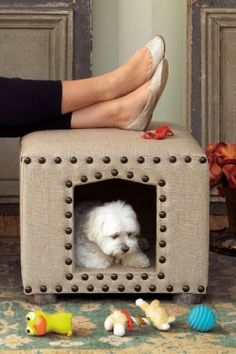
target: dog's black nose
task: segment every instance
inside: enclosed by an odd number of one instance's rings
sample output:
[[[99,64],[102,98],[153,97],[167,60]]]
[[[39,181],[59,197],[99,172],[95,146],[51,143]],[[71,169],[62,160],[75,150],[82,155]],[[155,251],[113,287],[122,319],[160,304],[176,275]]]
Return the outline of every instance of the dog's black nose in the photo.
[[[129,247],[127,245],[123,245],[121,249],[123,253],[127,253],[129,251]]]

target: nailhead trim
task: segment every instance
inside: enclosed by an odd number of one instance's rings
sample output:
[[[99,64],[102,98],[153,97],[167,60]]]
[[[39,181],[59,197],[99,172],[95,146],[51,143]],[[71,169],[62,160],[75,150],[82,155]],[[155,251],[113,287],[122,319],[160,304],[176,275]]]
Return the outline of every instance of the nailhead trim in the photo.
[[[87,182],[88,179],[87,176],[83,175],[84,176],[81,176],[80,180],[82,180],[80,181],[84,183]]]
[[[168,285],[166,289],[168,292],[173,292],[174,289],[172,285]]]
[[[133,274],[132,273],[128,273],[127,272],[126,277],[128,280],[132,280],[133,278]]]
[[[184,160],[186,163],[190,163],[192,160],[193,159],[189,156],[186,156],[185,155]]]
[[[149,181],[149,177],[145,175],[145,176],[142,177],[142,181],[144,182],[148,182]]]
[[[69,219],[70,218],[72,217],[72,213],[70,212],[66,212],[65,215],[65,217]]]
[[[41,286],[40,289],[40,291],[45,293],[46,291],[47,293],[47,287],[45,286]]]
[[[87,281],[89,278],[88,274],[82,274],[81,277],[82,280]]]
[[[184,286],[183,286],[182,290],[185,292],[189,292],[190,291],[190,287],[186,285]]]
[[[55,290],[57,290],[55,291],[59,293],[62,292],[63,289],[62,286],[58,285],[59,286],[56,286]]]
[[[112,280],[117,280],[118,279],[118,275],[116,274],[112,274],[111,277]]]
[[[149,286],[149,290],[152,292],[156,291],[156,286],[152,284]]]
[[[96,278],[99,280],[102,280],[104,277],[102,273],[98,273],[100,274],[97,274]]]
[[[198,288],[198,292],[203,293],[205,291],[205,287],[203,286],[199,286]]]
[[[24,163],[26,164],[30,164],[31,162],[31,158],[30,157],[26,157],[25,159],[24,157]]]
[[[136,285],[134,288],[134,289],[136,292],[140,292],[141,290],[141,286],[140,285]]]
[[[166,216],[166,212],[162,211],[160,211],[159,216],[161,218],[165,218]]]
[[[163,256],[162,256],[159,258],[159,262],[163,264],[164,263],[166,262],[166,258]]]
[[[66,196],[65,201],[67,204],[71,204],[72,202],[72,198],[71,197],[67,197]]]
[[[69,188],[71,188],[73,184],[72,181],[69,180],[65,182],[65,186]]]
[[[159,272],[158,275],[159,280],[160,279],[164,279],[165,278],[165,274],[163,272]]]
[[[72,260],[71,258],[66,258],[65,261],[66,266],[67,265],[71,265],[73,261]]]
[[[65,246],[66,251],[67,250],[71,250],[72,248],[72,244],[70,243],[66,243]]]
[[[207,158],[203,156],[199,158],[200,163],[204,164],[205,163],[207,162]]]
[[[162,248],[166,247],[166,241],[162,240],[159,242],[159,246]]]
[[[77,162],[77,158],[75,157],[71,157],[70,160],[71,163],[74,164]]]
[[[143,273],[142,272],[141,277],[143,280],[147,280],[149,277],[147,273]]]
[[[128,158],[126,156],[122,156],[124,157],[121,157],[120,162],[124,164],[128,162]]]
[[[39,157],[39,159],[38,160],[40,164],[44,164],[46,161],[47,160],[43,157]]]
[[[72,292],[75,292],[73,293],[78,292],[79,289],[77,285],[73,285],[71,288]]]
[[[167,228],[165,225],[161,225],[160,228],[161,233],[162,232],[166,232]]]
[[[86,158],[86,162],[89,164],[92,164],[93,162],[93,158],[89,156],[89,157]]]
[[[178,159],[174,156],[171,156],[170,155],[169,160],[171,163],[175,163],[177,160]]]
[[[70,234],[72,233],[72,228],[69,228],[69,227],[65,229],[65,233],[69,235]]]
[[[25,289],[26,294],[27,293],[31,293],[32,292],[32,288],[30,286],[26,286]]]
[[[154,163],[157,164],[161,162],[161,159],[158,157],[154,157],[153,160]]]
[[[73,279],[73,275],[71,273],[67,273],[66,276],[67,281],[68,280],[72,280]]]
[[[96,180],[97,179],[101,179],[102,178],[102,174],[100,172],[96,172],[95,175]]]
[[[142,164],[143,163],[145,162],[145,158],[143,156],[139,156],[137,159],[138,163]]]
[[[108,156],[106,156],[103,158],[103,162],[106,164],[110,163],[111,160],[110,159]]]
[[[56,164],[60,164],[62,161],[62,159],[60,157],[56,157],[55,159],[54,157],[54,161]]]
[[[161,179],[161,180],[158,181],[159,186],[161,186],[161,187],[165,186],[166,182],[165,181]]]
[[[165,195],[161,195],[159,198],[159,199],[161,202],[165,202],[166,200],[167,199]]]
[[[109,291],[109,287],[107,285],[103,285],[102,287],[102,291],[105,292]]]
[[[118,291],[122,292],[126,289],[125,288],[123,285],[119,285],[117,289],[118,289]]]
[[[87,288],[88,291],[90,292],[94,291],[94,286],[92,285],[88,285]]]
[[[127,178],[132,179],[134,175],[133,172],[129,171],[128,173],[127,171]]]
[[[117,176],[118,175],[118,171],[115,169],[114,168],[111,172],[111,173],[113,176]]]

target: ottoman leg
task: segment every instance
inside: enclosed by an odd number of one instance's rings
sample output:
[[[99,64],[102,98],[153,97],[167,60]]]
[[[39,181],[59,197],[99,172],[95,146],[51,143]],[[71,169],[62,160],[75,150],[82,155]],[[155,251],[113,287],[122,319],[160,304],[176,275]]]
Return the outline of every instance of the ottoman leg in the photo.
[[[203,295],[201,294],[188,294],[182,293],[184,294],[177,294],[173,295],[173,298],[174,302],[181,305],[182,304],[192,305],[197,304],[201,304],[202,302]]]
[[[32,304],[42,305],[47,304],[53,304],[57,302],[57,295],[55,294],[37,294],[35,295],[27,295],[25,296],[27,301]]]

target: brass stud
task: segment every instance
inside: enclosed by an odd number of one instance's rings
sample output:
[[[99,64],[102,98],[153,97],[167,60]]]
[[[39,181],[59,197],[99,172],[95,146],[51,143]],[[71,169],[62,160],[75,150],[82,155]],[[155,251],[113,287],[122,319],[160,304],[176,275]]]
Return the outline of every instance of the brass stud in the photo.
[[[135,285],[134,289],[136,292],[140,292],[141,290],[141,286],[139,285]]]
[[[65,229],[65,233],[69,235],[70,234],[72,233],[72,228],[69,228],[69,227]]]
[[[72,248],[72,244],[70,243],[66,243],[65,246],[66,251],[67,250],[71,250]]]
[[[117,176],[118,175],[118,171],[115,169],[114,168],[111,172],[112,176]]]
[[[170,155],[169,160],[171,163],[175,163],[177,160],[178,159],[174,156],[171,156]]]
[[[110,163],[110,158],[107,156],[106,155],[103,159],[103,162],[106,164]]]
[[[98,280],[102,280],[104,277],[105,276],[101,273],[98,273],[96,276],[96,277]]]
[[[41,286],[40,289],[40,291],[45,293],[46,291],[47,293],[47,287],[45,286]]]
[[[118,275],[114,273],[114,274],[111,275],[111,279],[113,280],[117,280],[118,279]]]
[[[72,181],[69,180],[65,182],[66,187],[71,188],[73,184]]]
[[[24,160],[25,165],[26,164],[30,164],[31,162],[31,158],[29,157],[25,157]]]
[[[102,174],[100,172],[96,172],[95,174],[95,178],[99,180],[100,179],[102,178]]]
[[[199,158],[200,163],[202,163],[202,164],[207,162],[207,158],[203,156]]]
[[[158,157],[154,157],[153,160],[154,163],[157,164],[161,162],[161,159]]]
[[[159,246],[162,248],[164,248],[166,246],[166,242],[163,240],[162,240],[159,242]]]
[[[168,285],[166,289],[168,292],[173,292],[174,289],[172,285]]]
[[[31,293],[32,292],[32,288],[30,286],[26,286],[25,289],[26,294],[27,293]]]
[[[88,285],[87,288],[88,291],[91,292],[94,290],[94,286],[92,285]]]
[[[55,159],[54,157],[54,161],[56,164],[60,164],[62,161],[62,159],[60,157],[56,157]]]
[[[142,181],[144,182],[148,182],[149,181],[149,177],[145,175],[145,176],[142,177]]]
[[[127,171],[127,178],[132,179],[134,175],[133,172],[129,171],[128,173]]]
[[[63,290],[62,286],[58,285],[58,287],[57,285],[55,289],[57,293],[58,291],[58,293],[62,292],[62,288]]]
[[[75,292],[73,293],[78,292],[79,289],[77,285],[73,285],[71,288],[72,292]]]
[[[166,196],[165,195],[161,195],[159,198],[159,199],[161,202],[165,202],[166,200]]]
[[[44,164],[46,161],[47,160],[43,157],[39,157],[39,159],[38,160],[40,164]]]
[[[165,218],[166,216],[166,212],[162,211],[160,211],[159,216],[161,218]]]
[[[132,273],[128,273],[127,272],[126,277],[128,280],[132,280],[133,278],[133,274]]]
[[[161,225],[160,228],[161,233],[162,232],[166,232],[167,228],[165,225]]]
[[[77,158],[75,157],[71,157],[70,160],[71,163],[74,164],[77,162]]]
[[[190,163],[192,159],[190,156],[186,156],[185,155],[184,160],[186,163]]]
[[[165,278],[165,274],[163,272],[159,272],[158,275],[159,280],[160,279],[164,279]]]
[[[143,280],[147,280],[148,278],[149,277],[147,273],[143,273],[142,272],[141,277]]]
[[[102,291],[105,292],[106,292],[110,289],[109,288],[107,285],[103,285],[102,287]]]
[[[159,258],[159,262],[163,264],[164,263],[166,262],[166,258],[163,256],[162,256]]]
[[[89,164],[92,164],[93,162],[93,158],[89,156],[89,157],[86,158],[86,162]]]
[[[84,176],[81,176],[80,180],[82,180],[80,181],[84,183],[87,182],[88,179],[87,176],[83,175]]]
[[[72,217],[72,213],[70,212],[66,212],[65,215],[65,217],[69,219],[70,218]]]
[[[117,289],[118,289],[118,291],[122,292],[126,289],[125,288],[123,285],[119,285]]]
[[[183,286],[182,290],[185,292],[189,292],[190,291],[190,287],[186,285],[184,286]]]
[[[67,265],[71,265],[72,263],[72,259],[70,258],[66,258],[65,261],[66,266]]]
[[[198,288],[198,292],[201,293],[203,293],[205,291],[205,287],[203,286],[199,286]]]
[[[67,273],[66,276],[67,281],[68,280],[72,280],[73,279],[73,275],[71,273]]]
[[[120,162],[124,164],[128,162],[128,158],[124,156],[122,157],[121,157],[120,161],[122,161]]]
[[[143,156],[139,156],[137,159],[138,163],[142,164],[143,162],[144,164],[145,160]]]
[[[149,287],[149,290],[152,292],[156,291],[156,286],[153,284],[152,283]]]
[[[81,275],[81,279],[85,281],[87,281],[89,278],[88,274],[85,273]]]
[[[161,187],[165,186],[166,182],[162,179],[158,181],[159,186],[161,186]]]
[[[67,197],[66,196],[65,201],[67,204],[71,204],[72,202],[72,198],[71,197]]]

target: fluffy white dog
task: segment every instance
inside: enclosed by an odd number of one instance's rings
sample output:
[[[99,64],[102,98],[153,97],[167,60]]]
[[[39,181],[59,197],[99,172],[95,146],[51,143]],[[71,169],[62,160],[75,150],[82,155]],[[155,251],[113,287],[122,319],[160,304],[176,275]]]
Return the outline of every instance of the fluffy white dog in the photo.
[[[75,259],[78,266],[94,268],[106,268],[115,264],[122,264],[126,266],[145,268],[150,266],[149,258],[139,249],[138,239],[140,228],[136,214],[131,206],[122,201],[118,201],[110,202],[100,205],[93,203],[79,203],[75,211],[76,215],[75,230]]]

